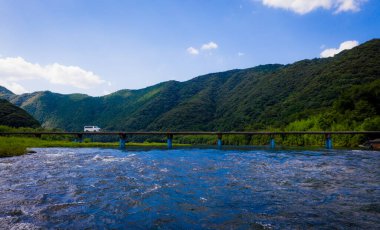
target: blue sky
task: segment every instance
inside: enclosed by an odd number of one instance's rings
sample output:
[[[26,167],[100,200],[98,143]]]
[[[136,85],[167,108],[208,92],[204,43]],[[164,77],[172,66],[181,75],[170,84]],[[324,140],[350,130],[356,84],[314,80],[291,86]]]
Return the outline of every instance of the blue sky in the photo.
[[[187,0],[124,0],[0,0],[0,84],[18,93],[45,90],[63,93],[85,93],[91,95],[102,95],[122,89],[138,89],[169,80],[184,81],[200,75],[233,69],[253,67],[261,64],[278,63],[285,64],[304,59],[319,58],[325,49],[330,56],[339,51],[339,46],[347,41],[342,47],[350,48],[371,39],[380,37],[380,1],[376,0]]]

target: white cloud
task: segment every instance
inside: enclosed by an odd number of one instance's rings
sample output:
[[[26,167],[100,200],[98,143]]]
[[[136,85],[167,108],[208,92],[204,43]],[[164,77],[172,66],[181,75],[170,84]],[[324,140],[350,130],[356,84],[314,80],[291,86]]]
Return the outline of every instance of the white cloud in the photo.
[[[188,49],[187,47],[187,52],[192,55],[198,55],[199,53],[199,52],[196,48],[190,47]]]
[[[198,47],[198,49],[191,46],[192,47],[187,48],[187,52],[192,55],[197,55],[201,53],[202,52],[210,51],[210,50],[219,48],[218,47],[218,43],[217,45],[215,42],[209,41],[211,42],[203,44],[199,49]],[[213,55],[211,54],[213,53],[209,52],[208,55]]]
[[[50,84],[70,86],[81,89],[89,89],[92,87],[105,83],[100,77],[89,71],[84,70],[76,66],[66,66],[56,63],[44,66],[34,63],[35,64],[28,62],[20,57],[14,58],[10,57],[0,58],[0,85],[4,86],[17,93],[21,93],[26,92],[25,88],[20,83],[26,80],[43,81],[50,83]]]
[[[202,45],[201,49],[204,50],[206,50],[217,49],[218,47],[219,46],[215,43],[211,41],[212,42],[207,43]]]
[[[336,10],[336,13],[350,11],[356,12],[360,10],[360,5],[366,0],[339,0],[338,3],[339,3]]]
[[[305,14],[310,12],[319,8],[329,10],[333,9],[337,13],[351,11],[355,12],[360,10],[360,5],[367,0],[261,0],[263,5],[270,7],[276,8],[280,8],[288,10],[295,12],[299,14]]]
[[[240,57],[246,55],[244,53],[240,52],[239,51],[237,55]]]
[[[353,48],[359,45],[358,41],[352,40],[354,41],[346,41],[340,44],[339,48],[332,48],[326,49],[320,53],[320,56],[323,58],[332,57],[344,50],[348,50]]]

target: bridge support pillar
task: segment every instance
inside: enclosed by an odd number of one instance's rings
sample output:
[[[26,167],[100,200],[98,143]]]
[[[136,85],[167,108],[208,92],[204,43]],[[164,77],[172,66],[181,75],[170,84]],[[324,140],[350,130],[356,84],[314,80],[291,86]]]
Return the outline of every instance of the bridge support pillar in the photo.
[[[325,145],[326,149],[331,149],[333,148],[332,137],[331,139],[331,134],[326,134],[325,137]]]
[[[167,134],[167,145],[168,149],[172,149],[172,144],[173,134]]]
[[[275,141],[274,137],[271,136],[270,139],[270,148],[273,149],[275,148]]]
[[[75,142],[82,143],[83,139],[83,134],[77,134],[77,138]]]
[[[222,143],[223,145],[222,138],[222,134],[218,134],[217,146],[218,148],[222,148]]]
[[[250,145],[250,143],[252,139],[252,135],[245,135],[245,145]]]
[[[126,134],[119,134],[119,148],[121,149],[125,149],[126,141]]]

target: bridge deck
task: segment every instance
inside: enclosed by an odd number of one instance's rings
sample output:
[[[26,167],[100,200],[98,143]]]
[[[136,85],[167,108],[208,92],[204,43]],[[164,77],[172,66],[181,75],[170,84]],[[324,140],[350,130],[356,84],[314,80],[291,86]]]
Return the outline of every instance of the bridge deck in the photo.
[[[362,134],[366,135],[373,134],[380,135],[380,131],[272,131],[274,132],[268,131],[246,132],[242,131],[220,132],[184,131],[182,132],[178,131],[163,131],[141,132],[133,132],[115,131],[113,132],[0,132],[0,135],[353,135]]]
[[[37,137],[41,137],[43,135],[71,135],[76,136],[77,139],[74,141],[82,142],[83,136],[96,135],[115,135],[119,136],[120,148],[125,149],[126,140],[127,136],[136,135],[165,135],[167,138],[167,144],[169,149],[172,148],[172,140],[174,135],[217,135],[217,143],[218,147],[221,147],[223,142],[221,137],[224,135],[244,135],[248,136],[261,135],[266,135],[270,136],[270,147],[275,149],[275,143],[274,136],[279,135],[324,135],[326,140],[326,144],[325,145],[327,149],[333,148],[331,135],[355,135],[360,134],[377,136],[380,137],[380,131],[282,131],[268,131],[246,132],[241,131],[221,132],[206,132],[188,131],[178,132],[172,131],[168,131],[138,132],[127,132],[120,131],[116,132],[0,132],[0,136],[13,135],[33,135]]]

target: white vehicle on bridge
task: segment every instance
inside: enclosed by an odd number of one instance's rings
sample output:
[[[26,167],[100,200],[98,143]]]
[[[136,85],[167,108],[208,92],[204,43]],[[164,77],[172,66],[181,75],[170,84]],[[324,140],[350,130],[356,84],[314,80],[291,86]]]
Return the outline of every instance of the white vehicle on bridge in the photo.
[[[84,126],[84,132],[98,132],[102,129],[97,126]]]

